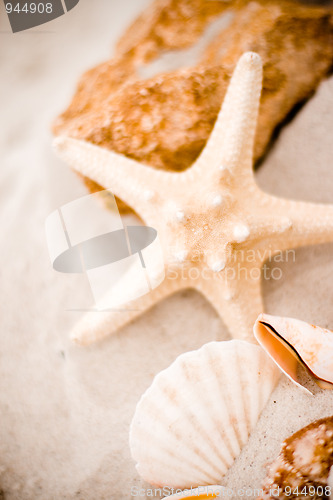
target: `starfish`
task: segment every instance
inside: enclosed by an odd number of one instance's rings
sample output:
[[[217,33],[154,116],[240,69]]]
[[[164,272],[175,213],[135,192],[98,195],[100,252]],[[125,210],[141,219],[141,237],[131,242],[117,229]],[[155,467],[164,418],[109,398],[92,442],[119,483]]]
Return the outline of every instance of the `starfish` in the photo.
[[[253,341],[252,328],[256,318],[264,309],[260,283],[264,260],[282,251],[306,245],[333,241],[333,206],[282,199],[263,192],[256,184],[253,169],[253,150],[262,83],[262,60],[256,53],[248,52],[241,57],[232,77],[221,109],[210,137],[200,156],[189,169],[180,173],[160,171],[118,154],[87,142],[63,136],[55,139],[55,148],[59,156],[78,172],[109,188],[117,196],[131,206],[144,222],[157,230],[163,250],[166,276],[161,284],[146,295],[131,302],[126,312],[87,313],[72,330],[72,339],[81,344],[88,344],[111,334],[167,296],[183,289],[194,288],[203,294],[212,304],[233,337]]]

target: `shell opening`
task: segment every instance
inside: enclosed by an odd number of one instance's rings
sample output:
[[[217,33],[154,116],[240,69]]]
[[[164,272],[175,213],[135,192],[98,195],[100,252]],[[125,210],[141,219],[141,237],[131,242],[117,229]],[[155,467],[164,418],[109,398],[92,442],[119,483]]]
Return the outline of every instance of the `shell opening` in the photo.
[[[269,324],[261,321],[259,321],[256,330],[256,337],[258,341],[270,356],[278,365],[284,373],[298,383],[297,370],[297,365],[300,361],[298,355],[293,349],[285,340],[281,338],[277,331]]]
[[[298,385],[306,389],[299,380],[297,369],[299,363],[312,376],[317,385],[324,389],[333,389],[333,385],[328,381],[322,379],[317,376],[302,359],[294,347],[285,340],[275,329],[272,325],[263,321],[258,321],[255,330],[255,335],[258,341],[283,372]]]

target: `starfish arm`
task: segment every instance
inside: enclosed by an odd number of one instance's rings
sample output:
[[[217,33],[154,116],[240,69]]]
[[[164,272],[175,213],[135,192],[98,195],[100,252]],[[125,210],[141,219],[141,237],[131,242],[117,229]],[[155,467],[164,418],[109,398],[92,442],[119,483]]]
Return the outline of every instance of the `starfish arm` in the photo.
[[[272,198],[270,203],[273,210],[280,220],[289,219],[289,228],[272,238],[272,244],[275,248],[275,251],[284,250],[303,246],[333,242],[333,205],[293,201],[276,198]]]
[[[261,291],[261,265],[254,265],[250,266],[245,264],[241,270],[236,265],[225,270],[221,275],[223,283],[219,280],[211,280],[201,283],[199,290],[211,303],[228,329],[232,338],[244,340],[255,343],[253,332],[253,326],[257,317],[264,309]],[[234,276],[234,273],[239,273],[227,286],[227,292],[225,286],[225,276],[224,272]]]
[[[230,82],[223,104],[210,137],[202,153],[191,169],[207,175],[207,169],[215,172],[219,170],[227,169],[236,175],[248,171],[252,175],[252,163],[254,142],[262,82],[262,62],[260,56],[255,53],[247,52],[240,58]]]
[[[169,178],[172,174],[155,170],[136,161],[127,157],[92,144],[88,142],[67,137],[59,137],[54,140],[54,147],[58,156],[72,167],[76,171],[112,191],[112,193],[134,208],[137,213],[145,220],[150,211],[149,200],[157,196],[160,197],[161,193],[160,186],[165,186]]]
[[[292,225],[291,219],[286,215],[277,217],[277,215],[271,214],[259,214],[255,216],[250,215],[246,217],[246,224],[249,231],[249,235],[246,241],[246,247],[256,247],[258,243],[260,247],[263,244],[267,246],[267,242],[275,238],[283,238],[290,229]]]
[[[87,312],[75,326],[71,333],[71,339],[75,342],[81,345],[88,345],[97,342],[114,333],[151,308],[161,300],[183,288],[185,288],[180,281],[175,280],[165,279],[159,286],[143,296],[126,304],[122,310],[116,311],[97,311]]]

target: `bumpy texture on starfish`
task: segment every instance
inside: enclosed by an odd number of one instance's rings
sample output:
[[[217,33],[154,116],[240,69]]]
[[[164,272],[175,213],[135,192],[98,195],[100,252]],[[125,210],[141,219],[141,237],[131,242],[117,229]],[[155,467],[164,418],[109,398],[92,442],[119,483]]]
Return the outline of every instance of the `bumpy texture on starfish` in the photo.
[[[212,133],[203,151],[191,168],[181,173],[162,172],[143,165],[133,160],[83,141],[62,137],[55,139],[56,151],[72,168],[108,188],[117,196],[133,207],[146,224],[157,229],[164,252],[166,277],[159,287],[129,305],[129,312],[87,313],[72,332],[72,338],[83,345],[99,340],[115,331],[168,295],[185,288],[194,288],[201,292],[213,305],[233,337],[253,341],[252,328],[257,316],[263,309],[260,286],[261,270],[264,260],[280,251],[305,245],[333,241],[333,206],[281,199],[262,192],[256,184],[252,167],[252,156],[262,81],[262,61],[256,53],[245,53],[238,62]]]

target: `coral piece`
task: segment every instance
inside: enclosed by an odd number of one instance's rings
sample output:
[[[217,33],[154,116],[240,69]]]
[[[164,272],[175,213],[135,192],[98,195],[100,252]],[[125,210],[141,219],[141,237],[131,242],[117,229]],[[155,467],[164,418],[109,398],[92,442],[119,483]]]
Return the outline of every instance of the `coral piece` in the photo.
[[[109,188],[114,194],[132,205],[148,225],[157,229],[164,252],[166,278],[160,286],[139,300],[130,303],[130,311],[99,314],[88,312],[74,330],[72,336],[77,342],[84,344],[100,339],[113,332],[169,294],[184,288],[194,288],[203,293],[211,302],[234,337],[253,341],[252,330],[256,317],[263,309],[260,287],[261,269],[264,260],[280,251],[304,245],[327,242],[333,240],[333,206],[280,199],[262,192],[255,182],[252,166],[252,155],[262,80],[262,65],[260,57],[253,53],[246,53],[241,58],[234,73],[220,113],[206,147],[191,168],[180,173],[158,171],[113,152],[80,140],[65,137],[55,138],[55,148],[61,158],[82,174]]]
[[[259,416],[279,378],[279,371],[260,347],[243,341],[209,342],[198,350],[182,354],[171,366],[159,373],[138,403],[130,430],[130,446],[133,459],[137,462],[136,468],[141,476],[152,485],[185,488],[214,484],[220,481],[247,441],[250,433],[256,424]]]
[[[246,51],[254,51],[262,57],[264,69],[263,90],[254,150],[254,158],[258,159],[263,155],[277,125],[283,121],[296,104],[305,100],[313,93],[319,83],[333,68],[333,9],[311,8],[286,2],[276,3],[269,1],[260,3],[248,2],[244,8],[238,11],[234,20],[208,47],[202,62],[211,65],[223,64],[227,71],[232,71],[239,57]]]
[[[328,417],[314,422],[298,431],[283,442],[280,453],[276,460],[270,465],[268,475],[263,484],[263,488],[264,494],[257,500],[262,500],[274,498],[278,498],[283,500],[300,498],[311,499],[324,499],[328,500],[330,497],[330,488],[327,484],[328,476],[333,463],[333,417]],[[279,494],[272,495],[271,493],[279,491]]]
[[[187,0],[161,0],[152,4],[127,32],[119,44],[115,59],[100,65],[86,73],[81,79],[76,93],[70,106],[55,122],[54,133],[86,140],[155,167],[167,170],[184,170],[192,164],[201,152],[213,127],[231,75],[240,56],[246,51],[255,51],[261,55],[264,65],[264,84],[254,151],[255,161],[263,155],[277,125],[282,122],[295,105],[311,95],[320,81],[331,70],[333,61],[333,10],[305,7],[292,3],[278,2],[230,2],[198,0],[191,2]],[[235,13],[230,25],[209,43],[196,66],[166,73],[146,79],[139,78],[140,68],[148,75],[150,66],[163,51],[193,45],[217,16],[230,11]],[[101,188],[88,179],[89,189],[94,190]],[[150,63],[142,66],[142,61]],[[185,21],[187,29],[183,29]]]
[[[299,379],[297,371],[298,364],[303,365],[321,388],[329,389],[333,389],[333,332],[304,322],[296,319],[277,317],[264,314],[260,314],[254,326],[254,334],[256,339],[269,355],[272,359],[289,378],[300,387],[307,390]]]
[[[126,31],[117,44],[117,54],[134,59],[136,64],[150,61],[158,56],[162,51],[183,48],[193,45],[203,33],[208,24],[223,13],[235,7],[238,2],[228,0],[224,1],[218,0],[167,0],[159,0],[150,5],[134,22]]]

